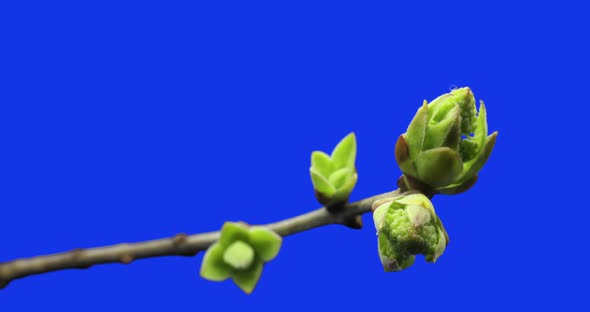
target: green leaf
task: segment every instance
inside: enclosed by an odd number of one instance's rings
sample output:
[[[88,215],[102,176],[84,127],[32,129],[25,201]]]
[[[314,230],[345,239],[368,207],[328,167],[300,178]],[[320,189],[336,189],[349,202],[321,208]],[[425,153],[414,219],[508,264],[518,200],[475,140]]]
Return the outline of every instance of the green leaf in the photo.
[[[474,137],[468,136],[465,139],[461,140],[460,145],[459,152],[462,159],[464,163],[469,161],[473,159],[477,154],[479,152],[481,145],[478,138],[477,141]]]
[[[460,180],[456,183],[462,183],[467,181],[477,175],[483,167],[487,161],[492,151],[495,144],[498,132],[496,131],[486,138],[486,140],[482,150],[481,149],[480,154],[470,161],[464,164],[464,170]]]
[[[334,149],[331,155],[335,168],[347,168],[354,169],[357,149],[356,137],[353,131],[340,141]]]
[[[398,195],[396,196],[388,197],[374,201],[371,206],[372,210],[375,211],[375,209],[385,204],[390,204],[397,198],[401,196],[402,195]]]
[[[480,102],[480,106],[478,116],[476,130],[475,128],[474,135],[475,141],[480,145],[478,146],[482,146],[485,144],[486,138],[488,132],[487,117],[487,111],[484,103],[481,99]]]
[[[353,171],[349,168],[342,168],[335,171],[330,175],[328,180],[333,187],[337,190],[347,182],[351,177]]]
[[[334,166],[331,158],[326,153],[319,151],[313,151],[311,157],[311,166],[320,174],[325,177],[329,177],[334,170]]]
[[[432,215],[430,211],[424,207],[423,207],[419,205],[407,205],[406,208],[406,212],[409,219],[414,227],[419,227],[431,221]]]
[[[460,130],[461,116],[461,111],[459,106],[455,106],[446,114],[442,120],[436,123],[429,126],[425,139],[424,143],[423,150],[428,150],[433,148],[442,147],[446,141],[451,141],[458,145],[461,138]],[[449,135],[455,135],[454,140],[449,140]],[[454,127],[456,131],[451,131]]]
[[[461,151],[460,148],[462,140],[461,129],[461,118],[458,118],[456,123],[452,126],[446,138],[441,144],[442,147],[448,147],[456,151]]]
[[[450,185],[451,186],[440,189],[437,189],[437,192],[441,194],[450,195],[455,195],[461,193],[462,193],[468,190],[476,183],[478,176],[476,175],[473,177],[463,182]]]
[[[404,196],[394,200],[396,204],[411,205],[417,205],[426,208],[432,215],[436,215],[434,209],[434,207],[432,203],[428,197],[420,193],[416,193],[414,194],[404,195]]]
[[[390,202],[389,202],[378,206],[374,211],[373,214],[373,219],[375,227],[377,231],[381,231],[384,225],[385,219],[385,217],[390,205]]]
[[[476,125],[473,136],[467,136],[467,138],[461,141],[461,156],[464,162],[465,163],[474,160],[484,147],[486,143],[488,129],[487,122],[487,112],[483,101],[480,101],[480,105],[479,112],[477,118]]]
[[[441,147],[422,152],[418,157],[415,162],[418,178],[422,182],[427,184],[434,188],[444,187],[454,182],[455,179],[458,178],[462,171],[463,165],[458,153],[447,147]]]
[[[246,224],[237,222],[225,222],[221,230],[219,242],[224,248],[228,248],[231,244],[239,240],[246,241],[244,242],[249,242],[248,226]]]
[[[443,113],[445,108],[450,109],[448,103],[452,96],[453,96],[452,92],[451,92],[440,95],[429,103],[428,112],[428,120],[433,120],[435,116],[433,115],[438,115]],[[442,106],[447,106],[445,107],[440,107]],[[442,108],[443,110],[440,109]]]
[[[442,229],[438,229],[438,242],[434,250],[434,251],[433,255],[430,255],[426,257],[426,261],[434,263],[443,253],[446,248],[446,243],[445,234]]]
[[[262,260],[266,262],[270,261],[276,257],[281,247],[282,243],[282,237],[273,231],[264,227],[256,226],[250,229],[251,244],[257,254]]]
[[[358,179],[358,175],[357,173],[353,173],[339,189],[335,191],[334,197],[335,201],[347,200],[350,194],[354,188]]]
[[[223,261],[223,257],[225,249],[222,245],[218,243],[213,243],[207,250],[203,258],[200,270],[200,276],[208,280],[215,281],[222,281],[227,279],[231,274],[231,268]]]
[[[247,294],[250,294],[254,289],[259,280],[262,273],[263,265],[262,261],[256,261],[250,269],[242,271],[235,271],[233,275],[233,280],[235,284]]]
[[[310,168],[310,173],[312,181],[314,188],[317,192],[321,193],[325,196],[330,197],[334,194],[335,190],[335,189],[327,179],[313,168]]]
[[[395,146],[395,157],[399,167],[405,175],[416,176],[416,174],[413,159],[410,158],[409,149],[408,142],[407,144],[406,133],[399,136]]]
[[[428,125],[428,115],[429,107],[426,100],[424,100],[423,104],[417,111],[413,119],[409,125],[406,132],[405,137],[407,147],[410,159],[414,159],[420,152],[423,148],[425,138]]]
[[[223,255],[223,261],[234,269],[239,270],[247,269],[253,263],[255,256],[254,251],[251,246],[246,243],[242,241],[236,241],[229,246],[225,251]]]

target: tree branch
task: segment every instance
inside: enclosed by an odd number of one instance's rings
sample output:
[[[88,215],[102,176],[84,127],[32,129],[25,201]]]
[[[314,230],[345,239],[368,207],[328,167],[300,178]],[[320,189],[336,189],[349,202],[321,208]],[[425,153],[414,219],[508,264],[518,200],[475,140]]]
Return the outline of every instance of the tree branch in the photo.
[[[173,237],[134,243],[125,243],[108,246],[84,249],[75,249],[71,251],[22,259],[18,259],[0,264],[0,288],[4,287],[13,280],[33,275],[66,269],[85,269],[97,264],[116,263],[128,264],[137,259],[165,256],[193,256],[199,252],[205,250],[219,238],[219,231],[191,235],[179,234]],[[381,194],[344,205],[338,213],[329,213],[325,207],[294,217],[277,222],[263,225],[279,234],[283,237],[329,224],[341,224],[350,226],[350,219],[370,211],[374,201],[387,197],[399,195],[399,190]]]

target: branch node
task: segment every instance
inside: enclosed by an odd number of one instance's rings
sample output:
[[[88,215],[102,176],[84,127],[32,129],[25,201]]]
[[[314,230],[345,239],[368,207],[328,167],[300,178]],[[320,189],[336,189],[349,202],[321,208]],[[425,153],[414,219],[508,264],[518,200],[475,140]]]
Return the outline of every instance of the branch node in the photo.
[[[84,250],[85,249],[80,248],[76,248],[70,251],[73,259],[79,259],[81,256]]]
[[[172,238],[172,240],[174,245],[178,245],[183,243],[187,241],[188,235],[184,233],[180,233],[176,235]]]
[[[362,217],[361,215],[354,215],[356,216],[349,217],[343,220],[343,221],[341,224],[348,227],[352,229],[362,229],[363,226]]]
[[[132,263],[134,259],[131,253],[126,253],[121,256],[120,261],[123,264],[128,264]]]

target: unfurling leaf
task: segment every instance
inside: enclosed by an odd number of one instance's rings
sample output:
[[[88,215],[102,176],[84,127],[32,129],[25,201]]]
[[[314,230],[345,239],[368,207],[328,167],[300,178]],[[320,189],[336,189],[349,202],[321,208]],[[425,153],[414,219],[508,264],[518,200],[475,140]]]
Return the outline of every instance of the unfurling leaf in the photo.
[[[356,137],[354,133],[350,133],[344,138],[339,142],[332,152],[331,157],[333,161],[336,168],[348,168],[353,169],[355,163],[357,146],[356,145]]]
[[[415,190],[430,194],[455,194],[465,191],[475,183],[477,175],[487,160],[495,143],[497,131],[488,137],[487,114],[485,105],[480,101],[479,114],[476,108],[474,95],[468,87],[455,89],[438,97],[429,104],[425,101],[412,120],[405,133],[400,136],[396,144],[395,154],[397,162],[404,175],[402,181],[410,181],[414,183],[404,183],[404,191]]]
[[[331,207],[337,204],[346,202],[356,183],[358,178],[356,171],[355,164],[357,149],[356,138],[354,133],[350,133],[337,144],[330,156],[324,152],[316,151],[312,152],[311,161],[310,174],[317,198],[323,205]]]

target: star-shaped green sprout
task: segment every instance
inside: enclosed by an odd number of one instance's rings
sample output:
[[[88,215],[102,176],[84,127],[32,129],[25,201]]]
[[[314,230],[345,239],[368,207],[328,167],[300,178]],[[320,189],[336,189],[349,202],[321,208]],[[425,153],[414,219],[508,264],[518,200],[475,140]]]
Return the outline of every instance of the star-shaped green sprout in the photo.
[[[316,197],[320,203],[328,207],[346,202],[356,184],[358,177],[355,166],[356,152],[357,147],[355,133],[350,133],[337,144],[330,155],[320,151],[314,151],[311,156],[311,162],[310,173]]]
[[[282,242],[282,237],[267,228],[259,226],[249,226],[243,223],[227,222],[222,226],[220,237],[218,241],[209,247],[204,256],[199,274],[204,278],[213,281],[223,281],[229,278],[233,280],[238,287],[248,294],[252,292],[260,278],[264,263],[268,262],[276,257],[280,249]]]

